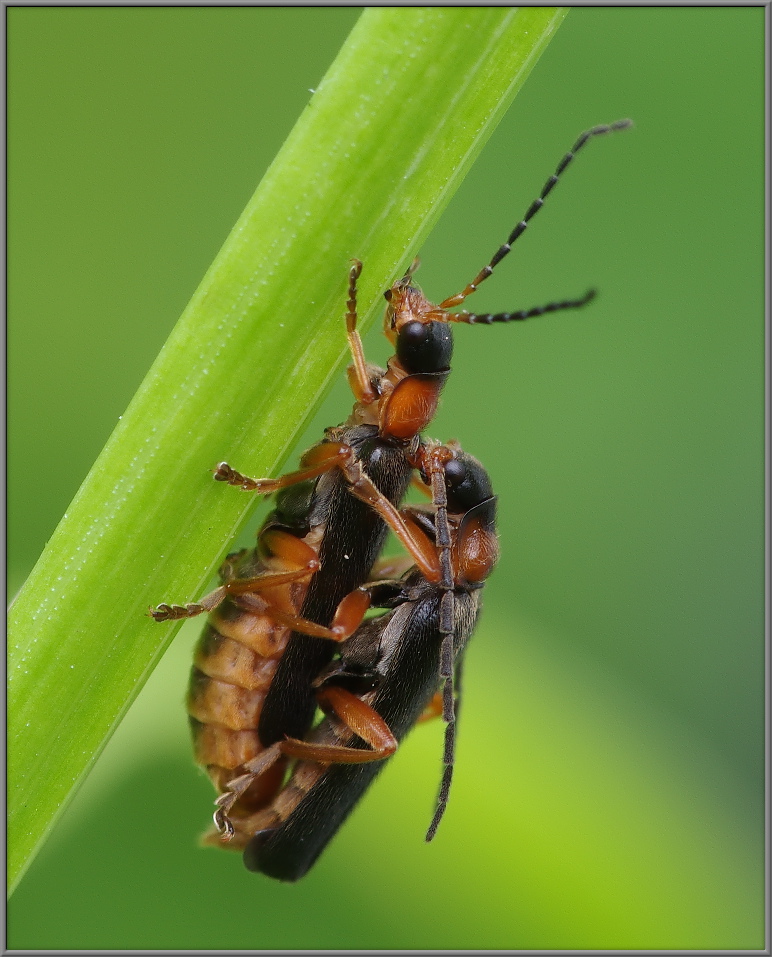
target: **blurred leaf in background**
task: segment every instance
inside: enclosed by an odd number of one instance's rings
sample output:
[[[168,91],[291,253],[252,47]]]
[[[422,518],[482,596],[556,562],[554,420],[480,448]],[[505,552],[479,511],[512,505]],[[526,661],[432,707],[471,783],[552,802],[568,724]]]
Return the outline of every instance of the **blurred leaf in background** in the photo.
[[[763,771],[764,10],[760,8],[578,8],[572,11],[422,251],[421,284],[433,299],[454,293],[488,260],[582,128],[630,115],[635,131],[589,145],[513,254],[474,298],[477,312],[521,308],[599,288],[599,300],[582,313],[458,333],[453,378],[432,433],[457,438],[489,467],[500,499],[502,560],[486,592],[484,621],[470,649],[455,789],[440,835],[429,848],[422,841],[438,781],[441,727],[418,728],[309,876],[297,886],[282,886],[244,871],[237,856],[196,849],[211,803],[210,785],[192,769],[182,701],[195,625],[184,628],[8,906],[9,946],[16,948],[755,949],[764,946]],[[359,14],[355,9],[31,9],[14,11],[10,155],[19,171],[9,201],[9,573],[11,593],[23,580],[225,236]],[[342,382],[324,402],[301,446],[344,417],[352,401]],[[389,349],[376,329],[365,343],[368,358],[382,362]]]

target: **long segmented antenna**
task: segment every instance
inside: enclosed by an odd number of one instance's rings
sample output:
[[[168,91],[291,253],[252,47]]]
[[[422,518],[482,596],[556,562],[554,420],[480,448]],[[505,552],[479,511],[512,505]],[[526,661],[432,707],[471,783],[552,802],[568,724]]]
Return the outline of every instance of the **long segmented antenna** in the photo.
[[[556,302],[526,310],[493,314],[476,314],[463,311],[459,313],[449,313],[447,317],[448,321],[472,324],[481,324],[504,323],[523,320],[558,311],[583,307],[593,300],[597,294],[596,290],[592,289],[579,299]]]
[[[455,735],[460,713],[462,685],[463,658],[460,658],[455,667],[455,672],[452,684],[454,704],[453,722],[446,724],[444,764],[443,774],[437,800],[435,812],[425,838],[426,842],[430,842],[435,835],[446,809],[452,780],[454,767]],[[445,702],[443,694],[443,707]]]
[[[493,270],[510,251],[513,244],[525,231],[530,221],[542,207],[546,199],[578,152],[592,137],[632,127],[631,119],[624,119],[611,124],[596,126],[582,133],[570,151],[566,154],[558,165],[555,172],[546,182],[539,196],[531,205],[522,219],[514,228],[507,240],[496,252],[489,263],[478,274],[473,281],[466,286],[463,291],[446,299],[440,304],[440,308],[447,309],[459,305],[478,288],[481,283],[490,276]]]
[[[426,835],[427,843],[433,839],[446,808],[453,773],[455,744],[455,726],[457,711],[456,701],[459,688],[454,686],[454,658],[453,639],[455,612],[454,587],[450,547],[451,543],[447,512],[447,492],[443,459],[438,454],[431,457],[431,475],[432,499],[435,509],[436,543],[439,555],[441,578],[439,586],[442,591],[439,631],[442,636],[440,668],[440,677],[442,681],[443,715],[445,726],[443,757],[443,775],[434,815]]]

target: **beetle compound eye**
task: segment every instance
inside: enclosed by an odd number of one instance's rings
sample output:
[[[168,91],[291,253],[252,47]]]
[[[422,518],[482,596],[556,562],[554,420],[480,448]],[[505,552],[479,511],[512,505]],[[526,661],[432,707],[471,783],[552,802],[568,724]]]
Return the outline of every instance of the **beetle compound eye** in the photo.
[[[397,339],[396,353],[399,360],[409,373],[431,373],[448,370],[453,350],[452,331],[447,323],[436,321],[424,323],[417,320],[406,323],[400,330]]]

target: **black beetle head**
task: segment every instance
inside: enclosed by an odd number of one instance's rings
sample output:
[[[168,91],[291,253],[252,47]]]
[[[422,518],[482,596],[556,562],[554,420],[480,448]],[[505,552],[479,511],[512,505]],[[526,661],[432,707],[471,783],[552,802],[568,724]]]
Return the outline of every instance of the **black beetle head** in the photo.
[[[493,491],[488,473],[478,460],[460,450],[456,450],[454,457],[445,464],[445,473],[448,496],[448,511],[457,514],[464,513],[493,497]]]
[[[453,349],[453,338],[450,326],[444,322],[433,320],[427,322],[414,319],[404,324],[397,333],[396,352],[397,358],[408,373],[432,373],[449,370]]]

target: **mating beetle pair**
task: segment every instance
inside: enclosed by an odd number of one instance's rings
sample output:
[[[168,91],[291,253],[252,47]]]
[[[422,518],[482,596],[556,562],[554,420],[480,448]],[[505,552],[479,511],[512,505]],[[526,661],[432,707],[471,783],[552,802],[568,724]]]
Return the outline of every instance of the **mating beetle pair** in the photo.
[[[251,480],[222,462],[214,478],[252,492],[277,492],[276,506],[259,533],[257,547],[230,557],[220,571],[222,585],[198,603],[184,606],[161,605],[150,614],[159,621],[210,612],[210,620],[197,649],[188,702],[197,761],[206,767],[220,794],[213,831],[205,841],[244,849],[246,866],[284,880],[296,880],[308,870],[401,739],[425,711],[442,709],[446,727],[443,781],[427,840],[432,838],[446,805],[452,772],[459,679],[463,651],[479,614],[480,590],[496,559],[495,500],[484,467],[457,447],[436,445],[420,437],[435,413],[453,353],[449,322],[484,323],[514,321],[587,304],[594,294],[521,312],[492,314],[451,313],[487,278],[523,232],[574,156],[591,137],[631,125],[626,120],[584,132],[490,263],[459,293],[435,306],[413,284],[414,266],[386,292],[386,333],[396,350],[385,371],[366,364],[356,324],[356,285],[362,266],[356,261],[350,272],[346,327],[353,360],[348,375],[356,401],[351,417],[303,456],[299,470],[277,479]],[[399,579],[378,557],[390,527],[408,551],[415,566]],[[431,490],[432,506],[397,510],[416,471]],[[369,606],[390,609],[379,617],[363,620]],[[312,728],[317,705],[327,716]],[[285,784],[289,761],[296,762]]]

